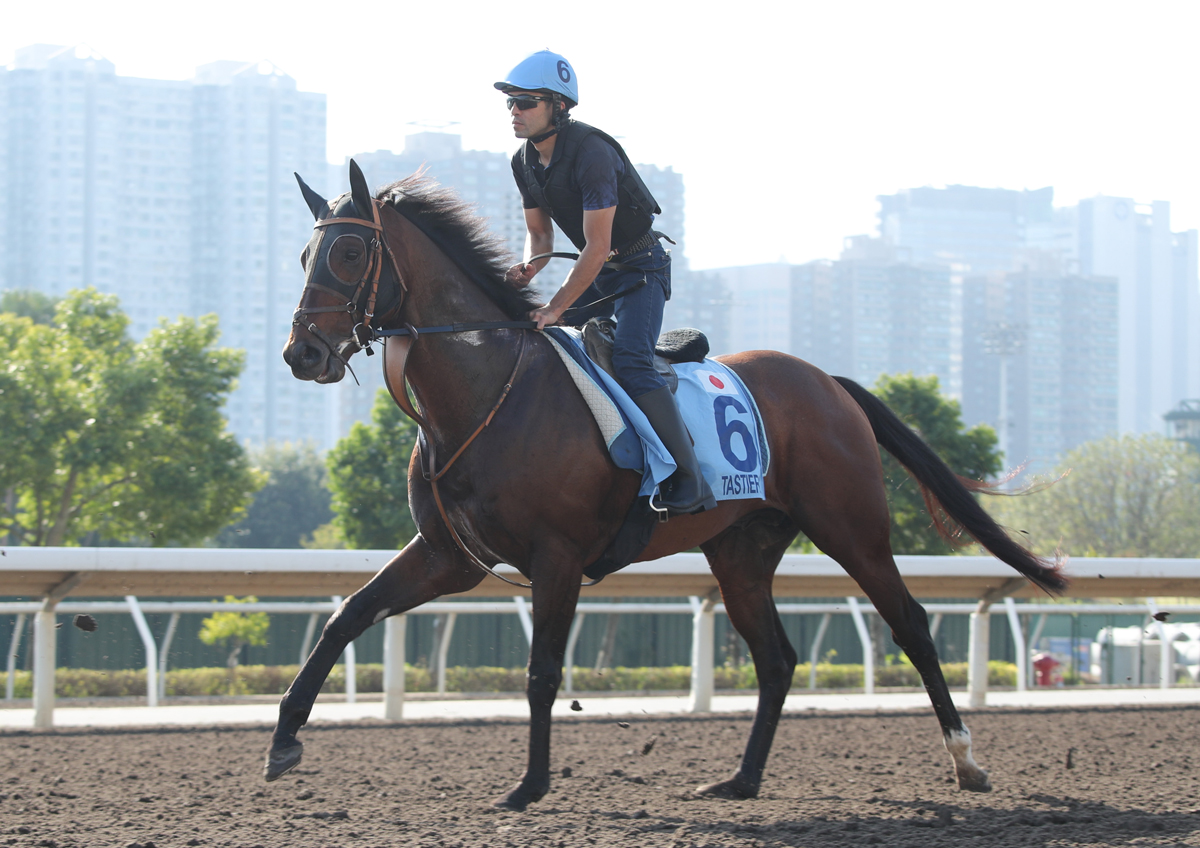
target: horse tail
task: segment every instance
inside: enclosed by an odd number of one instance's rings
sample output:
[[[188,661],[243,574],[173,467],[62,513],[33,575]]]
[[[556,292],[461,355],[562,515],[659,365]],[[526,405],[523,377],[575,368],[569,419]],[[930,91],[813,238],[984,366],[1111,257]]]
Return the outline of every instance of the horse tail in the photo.
[[[1062,572],[1062,564],[1040,558],[1011,538],[975,500],[972,493],[989,491],[991,484],[956,475],[918,435],[878,398],[856,382],[844,377],[833,377],[865,413],[878,443],[901,463],[918,483],[927,508],[940,535],[953,543],[964,531],[992,554],[1049,593],[1059,593],[1067,588],[1069,581]]]

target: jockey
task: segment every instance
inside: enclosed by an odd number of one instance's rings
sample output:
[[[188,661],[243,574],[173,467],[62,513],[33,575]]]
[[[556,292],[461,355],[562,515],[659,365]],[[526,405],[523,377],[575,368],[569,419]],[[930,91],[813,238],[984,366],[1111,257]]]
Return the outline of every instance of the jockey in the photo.
[[[692,514],[716,507],[716,500],[701,473],[688,432],[668,386],[653,366],[653,350],[661,328],[664,303],[670,296],[670,258],[652,227],[654,216],[661,211],[619,143],[606,133],[572,118],[568,112],[579,102],[575,71],[564,57],[545,49],[522,60],[495,88],[507,94],[515,137],[526,141],[512,158],[513,173],[522,197],[528,233],[524,261],[510,267],[505,278],[515,287],[526,287],[548,260],[527,261],[530,257],[553,251],[555,223],[580,251],[578,260],[550,302],[529,313],[540,329],[558,323],[564,311],[578,300],[587,303],[629,287],[645,276],[648,285],[575,320],[611,315],[617,320],[612,363],[616,378],[644,414],[675,461],[678,469],[660,488],[660,504],[672,515]],[[637,272],[603,268],[609,258],[637,268]]]

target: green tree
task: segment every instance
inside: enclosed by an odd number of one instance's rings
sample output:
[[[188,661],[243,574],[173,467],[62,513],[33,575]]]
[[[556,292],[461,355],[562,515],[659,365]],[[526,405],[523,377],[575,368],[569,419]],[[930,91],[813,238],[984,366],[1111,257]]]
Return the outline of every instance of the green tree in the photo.
[[[1116,436],[1086,443],[1067,454],[1054,473],[1056,482],[1026,496],[999,499],[988,506],[999,522],[1025,533],[1035,552],[1050,555],[1059,550],[1075,556],[1150,557],[1200,557],[1200,456],[1183,443],[1152,434]]]
[[[331,496],[327,483],[327,471],[323,460],[311,444],[294,445],[286,444],[269,444],[251,455],[251,463],[267,476],[267,483],[257,492],[243,519],[221,531],[217,542],[223,547],[299,548],[304,538],[332,519]]]
[[[218,331],[216,317],[163,322],[138,343],[127,336],[128,321],[113,297],[88,289],[72,291],[57,305],[52,325],[42,325],[11,313],[0,313],[0,341],[7,365],[0,371],[0,489],[5,496],[0,508],[0,531],[16,544],[57,545],[77,543],[88,536],[116,541],[141,540],[155,545],[197,543],[236,517],[262,482],[225,426],[220,409],[242,365],[242,352],[215,347]]]
[[[333,493],[334,524],[349,548],[368,549],[400,549],[416,534],[408,506],[407,491],[408,464],[416,439],[416,425],[403,414],[386,391],[381,389],[378,393],[371,414],[372,424],[355,423],[349,433],[328,453],[329,486]]]
[[[29,318],[35,323],[48,325],[53,323],[57,303],[56,299],[37,291],[31,290],[9,290],[0,294],[0,312],[12,314],[21,317]]]
[[[923,438],[954,472],[965,477],[983,480],[998,473],[1002,466],[995,432],[990,426],[980,425],[964,430],[959,403],[940,394],[937,376],[917,377],[911,374],[881,375],[874,388],[874,393]],[[891,545],[896,554],[947,554],[954,550],[936,531],[917,484],[900,464],[889,454],[880,450],[891,515]]]
[[[205,645],[222,645],[231,649],[226,661],[229,677],[230,694],[234,694],[236,686],[236,670],[242,648],[248,645],[257,646],[265,645],[270,622],[268,614],[263,612],[249,613],[226,611],[218,611],[203,620],[198,636]],[[233,596],[226,596],[224,600],[228,603],[256,603],[257,599],[254,595],[239,599]]]

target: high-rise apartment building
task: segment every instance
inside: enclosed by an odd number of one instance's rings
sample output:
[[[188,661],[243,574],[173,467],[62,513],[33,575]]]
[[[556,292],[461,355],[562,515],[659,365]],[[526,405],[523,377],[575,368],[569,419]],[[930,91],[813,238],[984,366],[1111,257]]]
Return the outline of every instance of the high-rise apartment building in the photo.
[[[711,272],[720,277],[723,289],[727,296],[726,311],[728,315],[726,342],[727,348],[722,353],[756,349],[770,349],[795,354],[792,321],[793,285],[792,281],[794,266],[786,263],[767,263],[758,265],[738,266],[715,269]]]
[[[998,430],[1008,468],[1025,464],[1031,473],[1046,472],[1068,451],[1082,443],[1102,437],[1117,430],[1119,285],[1115,279],[1027,271],[967,277],[963,285],[963,421],[970,426],[984,421]]]
[[[945,393],[958,394],[960,379],[956,331],[957,321],[956,278],[947,266],[913,264],[902,252],[878,239],[861,236],[847,239],[841,258],[794,265],[779,263],[718,269],[702,273],[718,279],[707,283],[710,301],[724,301],[715,313],[726,318],[727,326],[721,328],[724,345],[713,349],[719,353],[753,349],[772,349],[798,356],[831,373],[849,377],[869,386],[883,373],[936,374]]]
[[[383,186],[422,170],[442,185],[452,187],[463,200],[475,206],[479,215],[487,219],[489,228],[507,242],[511,251],[519,255],[524,246],[526,232],[520,197],[513,182],[509,155],[490,151],[464,150],[460,134],[426,131],[407,135],[403,151],[397,152],[383,150],[354,154],[354,158],[373,187]],[[347,167],[339,167],[336,176],[337,191],[349,190]]]
[[[945,265],[911,263],[905,253],[874,237],[847,237],[841,257],[835,262],[819,261],[795,267],[791,321],[794,353],[828,372],[849,377],[870,387],[880,375],[911,372],[919,376],[936,375],[943,392],[957,397],[960,390],[960,374],[955,333],[958,320],[957,279]]]
[[[1004,272],[1017,268],[1028,243],[1030,232],[1041,233],[1053,220],[1053,188],[1020,191],[954,185],[944,188],[915,188],[880,197],[879,230],[883,241],[907,251],[913,263],[955,265],[974,273]]]
[[[36,45],[18,50],[13,67],[0,77],[0,210],[0,288],[33,289],[55,296],[85,285],[118,295],[138,338],[163,318],[214,312],[221,318],[222,344],[246,349],[246,367],[226,409],[233,433],[255,444],[271,440],[311,440],[328,447],[336,433],[328,394],[293,379],[280,355],[303,280],[296,258],[311,230],[311,218],[290,173],[325,173],[325,96],[298,92],[293,80],[267,64],[220,62],[200,68],[192,81],[166,81],[117,76],[113,64],[88,49]]]
[[[1162,415],[1183,399],[1200,395],[1200,282],[1197,275],[1197,232],[1171,232],[1169,203],[1159,201],[1143,206],[1128,198],[1099,196],[1070,207],[1054,208],[1052,188],[1026,192],[953,185],[942,189],[920,188],[880,197],[880,231],[884,241],[910,251],[914,262],[945,262],[970,275],[1005,273],[1029,269],[1053,275],[1105,276],[1117,279],[1120,301],[1118,418],[1114,428],[1124,432],[1144,432],[1162,429]]]
[[[300,298],[304,276],[297,257],[310,236],[313,221],[292,174],[325,174],[325,95],[297,91],[295,80],[268,63],[217,62],[200,67],[191,85],[193,109],[193,311],[220,315],[224,343],[246,349],[246,365],[227,411],[232,431],[253,442],[311,440],[323,449],[336,441],[336,396],[317,385],[296,380],[280,355],[291,328],[291,315]]]
[[[1119,398],[1117,427],[1124,432],[1161,431],[1162,416],[1184,399],[1200,395],[1200,292],[1197,274],[1197,231],[1170,232],[1170,203],[1159,201],[1143,206],[1128,198],[1100,196],[1079,202],[1076,218],[1076,238],[1079,273],[1117,278],[1119,307]]]

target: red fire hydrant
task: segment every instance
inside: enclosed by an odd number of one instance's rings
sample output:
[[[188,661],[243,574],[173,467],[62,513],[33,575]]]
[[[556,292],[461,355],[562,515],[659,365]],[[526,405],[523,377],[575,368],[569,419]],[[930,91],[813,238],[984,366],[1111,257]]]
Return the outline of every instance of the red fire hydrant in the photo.
[[[1036,685],[1041,686],[1051,686],[1062,685],[1061,663],[1047,653],[1040,653],[1035,655],[1032,664],[1035,671]]]

